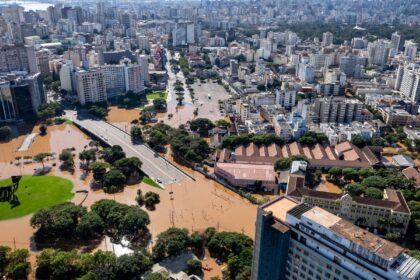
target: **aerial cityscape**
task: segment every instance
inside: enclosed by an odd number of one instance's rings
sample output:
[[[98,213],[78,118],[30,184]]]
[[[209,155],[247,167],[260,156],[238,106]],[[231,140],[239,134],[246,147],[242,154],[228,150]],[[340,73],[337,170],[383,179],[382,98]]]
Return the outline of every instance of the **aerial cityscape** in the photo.
[[[414,0],[84,0],[0,0],[0,279],[163,280],[420,280],[420,0]]]

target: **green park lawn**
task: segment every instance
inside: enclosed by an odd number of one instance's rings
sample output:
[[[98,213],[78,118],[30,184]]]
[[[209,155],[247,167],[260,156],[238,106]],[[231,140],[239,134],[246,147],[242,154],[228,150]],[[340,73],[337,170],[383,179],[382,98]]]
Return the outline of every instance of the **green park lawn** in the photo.
[[[64,202],[70,199],[75,195],[72,193],[73,183],[69,180],[55,176],[38,176],[24,175],[21,180],[18,188],[15,194],[20,204],[12,208],[8,201],[0,201],[0,220],[10,219],[24,216],[35,212],[43,208]],[[10,185],[11,183],[11,179],[8,179],[0,181],[0,187]]]
[[[152,91],[146,94],[146,97],[148,101],[151,101],[157,98],[162,98],[166,99],[167,95],[167,92],[165,91],[159,91],[155,90],[157,91]]]

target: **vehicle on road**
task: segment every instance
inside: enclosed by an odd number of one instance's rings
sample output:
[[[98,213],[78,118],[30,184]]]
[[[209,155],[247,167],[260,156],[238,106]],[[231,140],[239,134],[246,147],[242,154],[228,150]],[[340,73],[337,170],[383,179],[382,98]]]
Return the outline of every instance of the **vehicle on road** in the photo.
[[[163,181],[159,178],[157,178],[156,181],[157,183],[161,184],[162,182]]]

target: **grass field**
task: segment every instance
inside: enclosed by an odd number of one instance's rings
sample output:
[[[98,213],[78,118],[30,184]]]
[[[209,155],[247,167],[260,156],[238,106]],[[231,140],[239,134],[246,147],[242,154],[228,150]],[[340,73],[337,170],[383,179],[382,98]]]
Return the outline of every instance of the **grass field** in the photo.
[[[22,177],[15,195],[16,195],[20,204],[15,207],[13,209],[8,201],[0,201],[0,220],[10,219],[24,216],[35,212],[40,209],[64,202],[70,199],[74,196],[72,189],[73,185],[71,181],[60,177],[52,176],[33,176],[27,175]],[[11,184],[11,179],[0,181],[0,186],[6,186]]]
[[[162,187],[150,178],[146,176],[144,176],[142,180],[142,182],[149,185],[153,187],[159,188],[161,189]]]
[[[167,92],[165,91],[153,91],[151,92],[146,94],[146,96],[147,100],[151,101],[157,98],[162,98],[166,99],[167,95]]]

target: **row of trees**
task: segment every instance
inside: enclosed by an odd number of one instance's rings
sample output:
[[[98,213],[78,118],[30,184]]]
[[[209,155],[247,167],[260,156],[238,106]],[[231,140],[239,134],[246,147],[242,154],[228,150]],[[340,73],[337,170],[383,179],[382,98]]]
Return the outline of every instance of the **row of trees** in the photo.
[[[66,241],[74,239],[82,240],[97,239],[101,238],[104,233],[116,240],[120,240],[124,237],[133,242],[143,244],[149,237],[147,226],[150,222],[148,214],[138,207],[119,203],[112,200],[103,199],[94,203],[89,211],[84,207],[71,202],[67,202],[46,208],[40,210],[33,215],[30,222],[32,227],[36,229],[36,235],[38,241],[53,240]]]
[[[174,158],[184,163],[200,163],[207,158],[211,151],[211,150],[207,142],[203,139],[192,135],[183,127],[178,129],[174,129],[163,123],[159,123],[152,127],[147,133],[147,144],[153,149],[158,152],[165,152],[165,145],[170,144]]]
[[[222,143],[222,147],[227,148],[233,149],[241,145],[246,145],[250,143],[253,143],[257,145],[257,146],[274,144],[283,145],[284,145],[285,141],[281,138],[273,134],[264,134],[260,135],[250,134],[241,134],[243,135],[236,136],[234,135],[228,136],[224,138]]]
[[[27,279],[27,277],[31,271],[31,266],[28,260],[29,256],[28,250],[24,249],[11,250],[11,248],[6,246],[0,246],[0,279]]]
[[[152,267],[153,263],[150,254],[143,250],[137,250],[130,254],[125,254],[119,257],[111,252],[105,252],[100,250],[94,253],[81,253],[76,250],[68,251],[64,251],[53,249],[45,249],[37,256],[36,263],[37,264],[36,275],[37,279],[50,279],[54,280],[80,279],[86,280],[103,279],[138,279]]]
[[[190,234],[187,229],[179,228],[171,228],[166,231],[159,234],[156,242],[153,248],[152,255],[155,261],[159,261],[167,257],[179,255],[189,249],[193,250],[196,254],[200,254],[207,247],[212,257],[218,258],[222,261],[227,263],[227,268],[224,272],[224,278],[229,279],[236,279],[241,280],[249,279],[251,270],[252,254],[252,247],[253,243],[250,238],[243,234],[232,232],[217,232],[215,228],[207,228],[204,233],[194,232]],[[191,268],[195,266],[191,262]]]
[[[93,148],[84,151],[79,154],[79,158],[83,161],[83,166],[87,166],[87,171],[93,172],[93,177],[97,184],[101,186],[104,191],[108,193],[113,193],[122,191],[126,183],[130,180],[139,180],[141,173],[140,169],[142,164],[141,160],[136,157],[126,157],[125,153],[119,145],[114,145],[113,147],[107,148],[100,152],[100,157],[104,161],[96,161],[96,156],[97,150]]]

